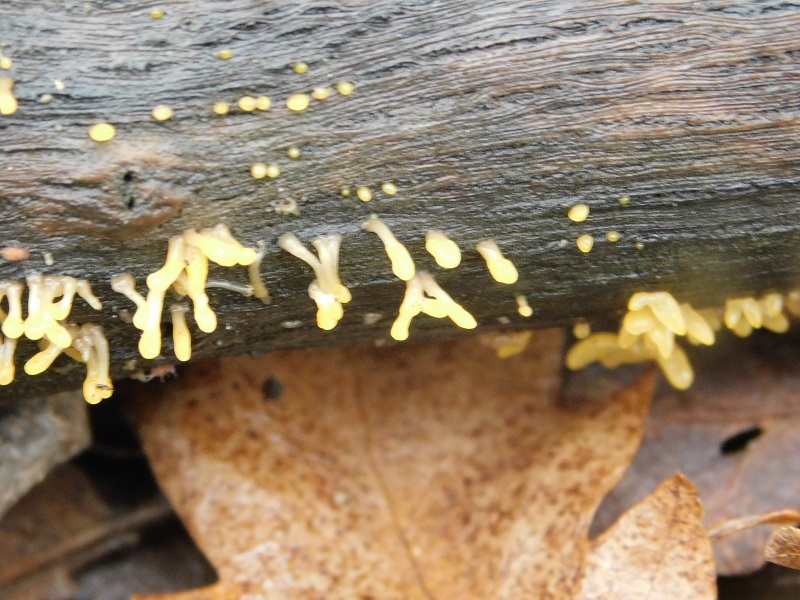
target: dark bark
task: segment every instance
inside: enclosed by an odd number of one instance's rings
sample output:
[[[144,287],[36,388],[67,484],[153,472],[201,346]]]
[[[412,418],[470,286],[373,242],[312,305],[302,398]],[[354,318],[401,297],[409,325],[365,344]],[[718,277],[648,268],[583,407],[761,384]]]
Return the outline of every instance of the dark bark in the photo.
[[[195,336],[195,356],[264,351],[280,347],[383,341],[404,293],[376,236],[359,231],[359,222],[372,211],[382,216],[423,267],[486,328],[506,315],[515,327],[541,327],[618,314],[633,291],[662,288],[699,306],[720,303],[726,296],[792,288],[800,276],[800,116],[800,6],[781,1],[636,2],[378,0],[283,2],[247,0],[167,2],[165,19],[152,20],[149,7],[133,1],[85,2],[6,0],[0,9],[0,42],[15,63],[11,71],[20,110],[0,119],[0,241],[30,248],[29,261],[0,264],[0,279],[18,279],[33,270],[88,278],[105,304],[102,313],[76,308],[72,320],[102,322],[112,346],[115,374],[136,354],[137,331],[116,316],[131,303],[110,290],[110,277],[128,271],[139,281],[162,264],[168,238],[185,230],[226,222],[244,244],[265,240],[269,249],[262,271],[274,298],[271,306],[215,289],[211,295],[221,325],[215,334]],[[279,250],[275,239],[289,230],[305,241],[318,234],[336,232],[344,236],[340,274],[354,294],[343,321],[331,333],[317,330],[306,289],[312,277],[306,265]],[[520,282],[510,287],[494,283],[473,247],[482,239],[494,238],[520,270]],[[465,259],[455,271],[438,269],[422,247],[425,230],[442,229],[460,243]],[[303,114],[289,114],[286,97],[341,80],[354,81],[356,93],[313,103]],[[1,392],[6,396],[78,381],[79,375],[24,377],[20,365],[33,351],[32,343],[20,344],[17,382]],[[262,93],[274,99],[271,111],[212,116],[212,103]],[[449,321],[420,317],[412,325],[412,340],[459,333]],[[284,173],[276,180],[254,180],[248,166],[258,160],[280,162]],[[100,120],[116,124],[117,138],[103,145],[88,139],[87,126]],[[377,192],[369,205],[340,195],[338,188],[364,184]],[[566,218],[567,208],[579,201],[591,205],[589,221],[575,225]],[[269,206],[290,197],[300,202],[300,216],[276,214]],[[159,125],[149,116],[153,105],[164,103],[175,108],[175,118]],[[515,293],[525,293],[536,313],[529,321],[516,315]],[[584,256],[574,245],[579,233],[595,234],[595,248]],[[401,191],[392,198],[377,191],[381,181],[394,181]],[[289,66],[299,59],[311,65],[305,76],[294,73]],[[285,149],[294,144],[303,148],[300,160],[288,160]],[[362,323],[368,311],[385,315],[376,325]],[[618,229],[621,242],[608,244],[602,234]],[[244,269],[214,275],[244,280]],[[223,47],[234,51],[228,62],[214,56]],[[280,323],[302,319],[303,326],[289,330]],[[44,252],[52,253],[56,265],[45,267]],[[47,92],[55,97],[48,105],[37,101]],[[171,357],[167,331],[163,357]]]

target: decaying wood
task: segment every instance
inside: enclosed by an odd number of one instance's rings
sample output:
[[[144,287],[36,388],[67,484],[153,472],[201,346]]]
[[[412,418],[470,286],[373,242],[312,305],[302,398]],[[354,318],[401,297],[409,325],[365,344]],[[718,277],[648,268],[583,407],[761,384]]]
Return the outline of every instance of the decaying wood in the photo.
[[[799,6],[776,1],[631,2],[379,0],[283,2],[250,0],[169,2],[163,20],[149,17],[153,6],[127,0],[112,3],[6,0],[0,14],[0,43],[11,58],[19,111],[0,118],[0,242],[30,249],[28,261],[0,263],[0,279],[19,279],[32,270],[87,277],[106,304],[102,314],[77,309],[73,320],[102,322],[111,341],[116,375],[136,353],[137,331],[117,316],[130,302],[110,290],[110,277],[129,271],[140,281],[162,263],[168,238],[188,228],[227,223],[244,243],[267,242],[268,252],[262,271],[274,298],[270,306],[215,289],[211,301],[220,316],[219,331],[195,340],[195,356],[265,351],[273,348],[384,341],[405,288],[392,275],[379,239],[358,229],[362,218],[373,212],[382,216],[425,268],[486,327],[507,316],[513,326],[543,327],[618,313],[633,290],[664,289],[698,305],[717,304],[726,296],[792,288],[800,278],[800,126]],[[306,289],[313,276],[304,264],[277,249],[276,237],[291,230],[304,240],[325,232],[343,235],[341,275],[354,294],[343,321],[331,333],[317,330]],[[512,287],[493,283],[473,246],[492,237],[520,269],[520,281]],[[461,266],[448,272],[437,268],[423,247],[424,231],[434,228],[448,232],[466,252]],[[341,80],[354,81],[357,92],[315,103],[304,113],[291,114],[284,105],[288,95]],[[274,99],[271,111],[213,116],[211,104],[264,93]],[[5,396],[80,380],[79,372],[61,378],[52,372],[2,390]],[[422,317],[412,325],[412,340],[458,334],[450,322]],[[284,173],[276,180],[254,180],[247,170],[257,160],[280,162]],[[117,138],[103,145],[88,139],[86,127],[100,120],[116,124]],[[369,205],[337,193],[342,186],[371,185],[377,194]],[[591,205],[589,221],[577,226],[565,217],[568,207],[579,201]],[[515,293],[525,293],[536,311],[530,321],[516,315]],[[176,117],[160,125],[149,114],[155,104],[172,105]],[[299,202],[300,215],[278,215],[272,205],[290,198]],[[595,248],[584,256],[574,245],[584,231],[595,235]],[[394,181],[401,191],[394,197],[376,191],[382,181]],[[299,59],[311,65],[305,76],[294,73],[289,66]],[[603,233],[618,229],[621,242],[606,243]],[[301,146],[301,159],[287,159],[286,148]],[[230,61],[214,57],[223,47],[234,50]],[[376,311],[384,317],[367,326],[363,316]],[[46,267],[43,253],[51,252],[56,264]],[[302,326],[290,329],[281,324],[300,320]]]

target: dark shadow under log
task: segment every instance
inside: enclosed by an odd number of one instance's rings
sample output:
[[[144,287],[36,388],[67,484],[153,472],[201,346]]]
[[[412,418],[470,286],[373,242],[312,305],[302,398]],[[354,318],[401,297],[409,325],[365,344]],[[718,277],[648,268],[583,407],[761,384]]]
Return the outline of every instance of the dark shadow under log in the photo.
[[[507,316],[511,327],[543,327],[619,315],[632,292],[660,288],[698,306],[720,304],[725,297],[796,287],[800,275],[800,6],[778,1],[679,2],[408,0],[281,2],[253,0],[168,2],[164,19],[151,19],[152,6],[131,0],[84,2],[6,0],[0,10],[0,44],[15,65],[3,75],[13,78],[20,109],[0,120],[0,243],[30,249],[28,261],[0,263],[0,279],[21,279],[32,271],[87,277],[105,304],[101,314],[79,305],[70,320],[101,322],[110,340],[116,376],[136,354],[137,331],[118,317],[131,303],[110,289],[110,277],[128,272],[140,282],[163,263],[168,238],[188,229],[226,223],[245,245],[264,240],[269,250],[261,270],[274,299],[270,306],[217,289],[210,294],[221,325],[215,333],[195,336],[194,357],[263,352],[274,348],[389,341],[389,328],[403,296],[404,284],[393,277],[379,238],[358,228],[369,213],[379,214],[410,249],[419,269],[426,269],[487,328]],[[342,322],[330,333],[317,329],[307,287],[313,276],[305,264],[278,249],[276,239],[288,231],[305,241],[324,232],[342,234],[341,276],[354,295]],[[19,344],[17,382],[0,392],[4,397],[76,384],[81,373],[23,376],[20,363],[36,350],[32,341]],[[492,281],[474,245],[493,238],[520,270],[519,283],[507,287]],[[441,229],[458,242],[465,256],[457,270],[440,270],[423,248],[423,235],[429,229]],[[286,97],[343,80],[355,82],[355,93],[314,102],[303,113],[290,113]],[[420,317],[413,322],[411,341],[459,334],[449,321]],[[246,113],[235,108],[240,96],[264,94],[274,101],[270,111]],[[253,180],[248,169],[256,161],[280,163],[284,173],[275,180]],[[102,145],[88,138],[87,127],[102,120],[115,124],[118,135]],[[369,204],[338,193],[341,186],[371,185],[376,196]],[[591,215],[582,225],[567,220],[567,208],[580,201],[591,205]],[[515,294],[526,294],[535,312],[530,320],[516,314]],[[149,115],[156,104],[170,104],[176,116],[158,124]],[[574,241],[583,232],[595,236],[594,250],[582,255]],[[279,215],[274,207],[289,198],[299,202],[299,215]],[[245,269],[219,271],[212,276],[246,281]],[[210,111],[215,101],[231,102],[231,114],[220,117]],[[400,193],[389,197],[378,190],[382,181],[396,182]],[[292,71],[291,64],[302,59],[311,66],[304,76]],[[285,156],[292,144],[303,150],[297,161]],[[165,328],[164,360],[171,360],[169,333]],[[604,240],[608,230],[620,231],[618,244]],[[364,314],[382,313],[379,322],[366,325]],[[216,51],[232,48],[231,60],[219,60]],[[48,251],[56,264],[44,265]]]

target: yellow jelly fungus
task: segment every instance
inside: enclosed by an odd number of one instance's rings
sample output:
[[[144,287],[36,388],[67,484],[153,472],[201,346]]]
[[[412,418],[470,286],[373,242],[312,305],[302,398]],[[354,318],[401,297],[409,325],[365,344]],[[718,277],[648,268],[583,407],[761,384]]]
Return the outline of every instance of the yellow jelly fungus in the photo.
[[[592,236],[587,234],[583,234],[576,239],[576,244],[579,250],[584,253],[588,253],[593,249],[594,240]]]
[[[485,260],[491,275],[497,282],[507,284],[514,284],[518,279],[518,272],[512,262],[504,257],[497,244],[489,239],[476,244],[476,249]]]
[[[310,101],[309,95],[304,94],[296,94],[291,96],[287,99],[286,104],[289,109],[293,111],[303,111],[308,108]]]
[[[255,163],[251,166],[250,172],[252,176],[257,179],[261,179],[267,176],[268,166],[264,163],[259,162]]]
[[[233,55],[233,51],[230,49],[224,49],[216,52],[216,57],[223,60],[227,60],[230,59]]]
[[[349,82],[343,81],[336,84],[337,91],[340,95],[347,96],[353,93],[354,89],[354,84]]]
[[[257,107],[257,103],[256,99],[250,96],[244,96],[238,100],[238,105],[241,110],[248,112],[254,111]]]
[[[150,12],[150,17],[156,20],[161,19],[165,16],[165,12],[161,9],[155,9]]]
[[[522,316],[527,318],[532,316],[533,310],[530,306],[527,299],[524,295],[517,295],[516,300],[518,307],[518,313]]]
[[[332,88],[326,87],[317,87],[312,90],[311,94],[314,99],[319,100],[324,100],[330,97],[333,92]]]
[[[640,292],[632,295],[628,303],[628,309],[631,311],[640,311],[648,306],[657,320],[671,331],[678,335],[686,335],[687,329],[686,322],[682,311],[678,303],[672,295],[667,292]]]
[[[310,297],[316,304],[318,308],[316,317],[318,327],[324,330],[331,330],[336,326],[343,316],[343,309],[341,303],[332,295],[320,289],[319,285],[317,280],[313,280],[308,289],[308,293]]]
[[[425,236],[425,245],[426,249],[434,258],[439,266],[446,268],[455,268],[461,263],[461,253],[456,243],[451,240],[441,231],[428,231]]]
[[[605,235],[607,241],[613,243],[619,242],[620,236],[619,232],[615,231],[608,231]]]
[[[591,324],[584,322],[578,322],[573,327],[573,335],[578,339],[584,339],[588,337],[591,333]]]
[[[372,215],[362,223],[362,229],[372,232],[379,236],[383,243],[387,254],[391,262],[393,273],[402,280],[409,281],[415,274],[415,265],[408,251],[403,244],[398,241],[387,226],[375,215]]]
[[[630,201],[630,198],[627,196],[623,196],[618,199],[619,204],[623,205],[628,205]]]
[[[291,146],[287,151],[287,154],[290,158],[295,159],[299,158],[301,154],[301,152],[299,148],[295,146]]]
[[[345,196],[346,197],[350,195],[351,191],[349,187],[343,186],[345,187],[341,187],[340,190],[341,195]]]
[[[695,345],[705,345],[712,346],[715,342],[715,336],[713,328],[704,317],[687,303],[682,303],[680,307],[687,326],[687,338],[689,342]]]
[[[640,251],[644,249],[644,244],[640,242],[639,242],[635,244],[635,248]]]
[[[5,115],[10,115],[15,113],[18,107],[18,103],[13,93],[13,87],[14,83],[12,79],[7,77],[0,77],[0,114]]]
[[[27,361],[24,366],[24,371],[31,376],[40,374],[50,367],[57,357],[63,352],[63,348],[51,342],[47,342],[45,346],[42,350]]]
[[[111,287],[113,291],[123,294],[136,305],[137,309],[133,319],[133,325],[140,329],[144,329],[144,316],[146,312],[146,300],[135,288],[135,280],[129,273],[111,278]]]
[[[255,99],[255,105],[256,109],[263,111],[269,110],[272,104],[272,102],[270,98],[266,96],[260,96]]]
[[[281,169],[279,165],[275,163],[272,163],[267,166],[266,175],[271,178],[277,178],[281,173]]]
[[[369,187],[361,186],[356,189],[356,193],[359,199],[363,202],[368,202],[372,200],[373,194]]]
[[[421,312],[437,318],[449,317],[457,326],[467,329],[475,328],[477,323],[470,313],[457,303],[439,286],[431,275],[425,272],[419,272],[406,282],[406,292],[397,317],[392,326],[390,334],[394,340],[402,341],[408,339],[411,320]]]
[[[213,105],[212,110],[215,114],[219,115],[223,115],[228,114],[230,107],[227,102],[218,102]]]
[[[174,115],[174,111],[171,107],[164,105],[158,105],[153,108],[152,113],[152,117],[157,121],[162,122],[170,119]]]
[[[256,245],[256,258],[248,267],[248,274],[254,297],[260,299],[263,303],[267,304],[271,301],[268,289],[263,282],[260,275],[260,267],[266,252],[266,245],[260,240]]]
[[[116,131],[113,125],[106,123],[99,123],[90,127],[88,131],[89,137],[96,142],[105,142],[111,140],[115,135]]]
[[[385,182],[380,186],[383,192],[388,195],[393,195],[397,193],[397,188],[394,183],[389,182]]]
[[[0,56],[0,69],[7,70],[11,69],[13,65],[13,62],[11,58],[4,56]]]
[[[584,204],[577,204],[570,208],[567,214],[569,219],[575,222],[583,222],[588,218],[590,210],[588,205]]]
[[[237,264],[247,266],[255,260],[256,254],[253,249],[241,247],[238,243],[231,243],[230,241],[219,239],[219,236],[212,235],[210,230],[203,230],[199,233],[194,230],[187,230],[183,235],[187,243],[198,248],[212,261],[222,266],[228,267]]]
[[[186,322],[185,315],[187,308],[179,304],[175,304],[170,307],[171,318],[172,322],[173,342],[175,356],[181,361],[186,362],[191,358],[192,347],[191,346],[191,336]]]
[[[292,65],[292,68],[296,74],[303,74],[307,72],[309,68],[308,64],[304,62],[297,62]]]

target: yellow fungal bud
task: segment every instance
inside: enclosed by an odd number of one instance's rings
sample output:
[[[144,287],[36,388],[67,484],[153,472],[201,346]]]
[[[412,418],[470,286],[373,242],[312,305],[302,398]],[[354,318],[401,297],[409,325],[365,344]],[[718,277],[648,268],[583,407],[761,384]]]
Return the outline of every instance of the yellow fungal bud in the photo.
[[[139,343],[139,351],[143,358],[150,359],[154,358],[160,354],[161,348],[161,335],[160,320],[163,306],[164,294],[164,290],[159,290],[151,289],[146,299],[145,318],[145,325]]]
[[[408,251],[403,244],[398,241],[389,229],[376,215],[372,215],[362,223],[362,229],[377,234],[384,244],[386,252],[391,262],[393,271],[396,276],[402,280],[409,281],[415,274],[415,265]]]
[[[303,111],[309,106],[310,100],[309,96],[305,94],[296,94],[291,96],[287,99],[286,104],[289,109],[293,111]]]
[[[394,183],[388,182],[384,182],[381,186],[382,191],[388,195],[393,195],[397,193],[397,188]]]
[[[113,125],[106,123],[99,123],[90,127],[88,131],[89,137],[96,142],[105,142],[111,140],[115,135],[116,131]]]
[[[303,62],[298,62],[293,64],[292,68],[294,72],[299,74],[303,74],[307,72],[309,67],[307,63]]]
[[[403,301],[399,309],[398,315],[393,324],[390,331],[391,337],[399,342],[408,339],[411,320],[422,311],[424,297],[422,283],[419,277],[415,276],[406,281],[406,290]]]
[[[102,305],[99,299],[94,294],[88,281],[84,279],[77,281],[76,286],[78,295],[82,298],[94,309],[98,311],[102,309]]]
[[[340,188],[340,194],[346,197],[350,195],[351,191],[349,187],[344,186]]]
[[[581,222],[585,221],[588,217],[590,210],[588,205],[584,204],[578,204],[571,207],[568,212],[568,218],[574,222]]]
[[[157,121],[162,122],[170,119],[175,114],[172,108],[166,105],[158,105],[153,108],[152,113],[152,117]]]
[[[324,330],[330,330],[334,328],[343,315],[343,309],[341,303],[331,294],[324,291],[320,288],[317,280],[313,280],[308,289],[309,296],[316,303],[318,308],[317,317],[317,323],[320,328]]]
[[[608,242],[615,243],[619,241],[620,237],[620,236],[619,232],[615,231],[610,231],[606,232],[605,236]]]
[[[173,330],[173,342],[175,355],[179,360],[184,362],[190,359],[192,350],[191,345],[191,336],[185,319],[186,307],[182,305],[176,304],[170,307]]]
[[[34,340],[38,340],[43,337],[47,327],[44,317],[43,308],[43,278],[41,274],[31,274],[26,279],[28,290],[28,316],[24,323],[24,335],[30,339]]]
[[[43,104],[48,104],[54,100],[54,98],[52,94],[44,94],[39,98],[39,102]]]
[[[271,178],[277,178],[281,173],[281,169],[279,165],[275,163],[272,163],[267,166],[266,175]]]
[[[520,332],[509,332],[500,334],[483,336],[481,338],[482,343],[494,349],[499,359],[507,359],[523,352],[529,344],[532,337],[533,332],[529,331],[524,331]]]
[[[18,107],[18,103],[13,93],[13,87],[14,83],[12,79],[7,77],[0,77],[0,114],[5,115],[10,115],[15,113]]]
[[[226,60],[230,59],[233,55],[233,51],[230,49],[223,49],[216,52],[216,57],[222,60]]]
[[[229,103],[220,101],[214,104],[212,110],[215,114],[220,115],[224,115],[228,113],[230,108]]]
[[[656,359],[669,383],[678,390],[684,390],[689,388],[693,382],[694,378],[694,372],[683,349],[676,345],[672,353],[667,357],[657,355]]]
[[[498,282],[506,284],[514,284],[518,279],[518,274],[517,270],[511,261],[505,258],[496,243],[490,240],[486,240],[476,244],[476,250],[482,255],[493,278]]]
[[[256,99],[250,96],[244,96],[238,100],[238,105],[241,110],[248,112],[255,111],[257,104]]]
[[[518,307],[518,313],[522,316],[527,318],[532,316],[533,310],[530,306],[527,299],[524,295],[517,295],[516,300]]]
[[[783,311],[784,299],[782,295],[777,293],[771,293],[764,296],[762,300],[764,309],[765,316],[775,317],[781,315]]]
[[[579,250],[584,253],[587,253],[591,251],[594,243],[594,240],[592,236],[587,234],[583,234],[576,239],[576,244]]]
[[[624,206],[629,204],[630,200],[628,196],[622,196],[624,197],[620,197],[618,200],[619,203]]]
[[[343,81],[336,84],[337,90],[340,95],[347,96],[353,93],[354,89],[354,85],[349,82]]]
[[[0,69],[7,70],[11,69],[12,65],[13,67],[13,62],[11,58],[4,56],[0,56]]]
[[[578,322],[573,327],[573,335],[578,339],[586,339],[591,333],[591,327],[589,323],[583,322]]]
[[[287,154],[290,158],[295,159],[299,158],[301,154],[301,152],[299,148],[295,146],[291,146],[287,151]]]
[[[136,304],[137,310],[133,318],[133,322],[134,326],[141,330],[145,327],[146,302],[145,298],[135,289],[135,280],[130,274],[125,274],[112,278],[111,283],[111,287],[113,291],[123,294],[130,300]]]
[[[317,87],[312,90],[311,94],[314,99],[319,100],[324,100],[328,98],[333,92],[332,88],[326,87]]]
[[[255,106],[258,110],[265,111],[270,109],[272,102],[270,98],[266,96],[260,96],[255,99]]]
[[[425,243],[426,249],[434,258],[439,265],[444,268],[455,268],[461,263],[461,253],[456,243],[451,240],[441,231],[428,231],[425,236]]]
[[[372,192],[369,187],[364,186],[356,188],[356,193],[359,199],[363,202],[367,202],[371,201],[372,197],[373,197]]]
[[[644,244],[640,242],[638,242],[635,244],[635,248],[640,251],[644,249]]]
[[[165,16],[165,12],[161,9],[153,9],[150,14],[151,18],[156,20],[161,19]]]
[[[250,172],[252,176],[257,179],[261,179],[267,176],[267,172],[268,166],[264,163],[259,162],[255,163],[251,166]]]

